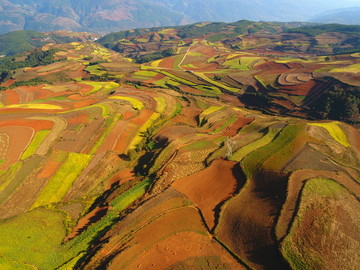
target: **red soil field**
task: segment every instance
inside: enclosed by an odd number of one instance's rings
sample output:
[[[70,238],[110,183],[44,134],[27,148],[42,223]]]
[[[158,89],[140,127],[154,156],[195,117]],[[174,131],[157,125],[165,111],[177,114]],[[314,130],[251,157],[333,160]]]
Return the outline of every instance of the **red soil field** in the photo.
[[[169,68],[169,69],[173,68],[174,64],[174,58],[172,57],[168,57],[166,58],[165,58],[161,61],[160,66],[160,67]]]
[[[11,164],[19,160],[23,152],[26,148],[35,134],[35,130],[33,128],[24,126],[8,126],[4,127],[0,127],[0,133],[3,133],[7,135],[9,139],[8,144],[2,150],[5,155],[6,164]]]
[[[97,152],[99,153],[108,151],[109,150],[114,150],[119,141],[119,138],[123,131],[126,126],[125,121],[119,121],[106,138],[103,143],[100,147]]]
[[[108,190],[110,190],[113,184],[119,183],[120,185],[125,183],[133,179],[134,177],[134,173],[133,169],[129,168],[125,168],[127,169],[124,169],[112,176],[107,182],[105,188]]]
[[[9,90],[4,92],[4,97],[1,101],[6,105],[16,104],[20,103],[20,97],[18,93],[16,91],[12,90]]]
[[[114,259],[110,264],[108,269],[127,269],[130,264],[137,264],[144,263],[137,257],[163,241],[168,237],[185,231],[204,233],[206,231],[201,222],[200,217],[196,209],[192,207],[182,207],[175,210],[163,213],[159,213],[160,215],[154,220],[152,220],[139,230],[132,235],[133,237],[128,240],[125,245],[126,248],[117,256]],[[163,257],[151,256],[151,263],[156,265],[159,261],[163,261]],[[168,248],[174,248],[172,245]],[[175,257],[178,253],[173,254]],[[111,253],[111,248],[108,252]],[[177,259],[173,260],[177,262]]]
[[[166,76],[160,73],[159,73],[157,74],[153,77],[146,81],[148,83],[154,83],[161,79],[165,77]]]
[[[255,118],[253,118],[239,117],[235,123],[228,129],[226,131],[223,135],[224,136],[232,137],[236,135],[241,128],[247,125],[253,121],[254,121]]]
[[[187,265],[186,260],[192,258],[202,259],[204,261],[201,269],[247,269],[241,265],[216,242],[209,237],[192,232],[179,232],[154,245],[151,249],[145,251],[137,257],[135,261],[127,266],[127,269],[166,269],[183,261],[183,269],[191,269],[195,267],[190,261]],[[213,256],[219,258],[214,265],[209,259]],[[110,269],[116,269],[116,265],[114,264]]]
[[[278,71],[282,70],[286,70],[288,71],[289,69],[287,65],[285,64],[277,63],[270,61],[268,61],[265,63],[268,68],[272,70],[278,70]],[[259,68],[262,66],[260,65],[258,66],[256,67]]]
[[[5,82],[0,85],[0,86],[7,87],[11,86],[15,81],[15,79],[10,79],[12,78],[9,79]]]
[[[81,95],[84,95],[91,91],[93,88],[91,85],[80,83],[77,84],[80,86],[81,86],[81,90],[80,91]]]
[[[216,160],[206,169],[190,176],[181,179],[176,181],[172,184],[173,188],[182,193],[199,207],[204,217],[209,228],[212,229],[215,224],[215,214],[220,209],[216,209],[222,202],[231,197],[231,196],[235,191],[240,180],[241,179],[237,179],[238,175],[234,175],[234,166],[237,163],[223,160]]]
[[[36,131],[43,130],[47,130],[52,128],[54,124],[54,122],[46,120],[28,119],[11,119],[4,121],[0,121],[0,127],[11,127],[15,126],[24,127],[29,127],[35,130]]]
[[[65,117],[69,125],[76,124],[80,124],[85,123],[89,121],[89,116],[86,114],[82,112],[72,112],[74,113],[69,113],[63,116]]]
[[[58,168],[60,167],[61,163],[61,162],[54,160],[49,160],[43,167],[42,169],[37,176],[37,178],[49,178],[54,175]]]
[[[277,91],[288,93],[302,96],[306,96],[310,91],[310,90],[314,88],[317,84],[315,81],[311,80],[303,84],[292,86],[283,86],[281,90],[279,90]]]

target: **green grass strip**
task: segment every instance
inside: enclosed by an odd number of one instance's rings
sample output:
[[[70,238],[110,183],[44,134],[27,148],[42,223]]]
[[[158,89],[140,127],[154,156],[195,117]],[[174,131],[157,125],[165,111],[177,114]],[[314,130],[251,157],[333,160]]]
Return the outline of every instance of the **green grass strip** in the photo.
[[[209,107],[202,112],[199,116],[199,122],[202,123],[205,117],[206,116],[217,111],[218,111],[224,107],[222,106],[211,106]]]
[[[151,182],[147,179],[137,185],[129,190],[125,192],[113,200],[111,204],[112,206],[112,210],[121,211],[125,209],[131,204],[138,199],[145,193]]]
[[[18,162],[13,164],[5,170],[0,171],[0,192],[2,191],[8,186],[22,166],[22,162]]]
[[[239,92],[240,89],[227,86],[217,81],[215,81],[211,79],[202,73],[200,72],[193,72],[194,74],[207,82],[216,86],[232,92]]]
[[[101,136],[95,144],[94,146],[89,153],[91,155],[95,154],[96,152],[103,143],[106,138],[110,133],[112,130],[116,125],[118,121],[122,118],[121,114],[115,114],[115,116],[107,118],[105,122],[105,124],[106,128],[104,132],[102,132]]]
[[[264,161],[274,154],[278,151],[285,147],[295,139],[298,135],[302,133],[306,126],[304,123],[299,125],[289,125],[282,129],[278,135],[274,139],[271,143],[267,144],[264,146],[259,148],[255,151],[253,151],[244,158],[241,162],[241,166],[248,178],[252,178],[260,169]]]
[[[303,189],[300,203],[297,214],[291,226],[290,231],[281,244],[280,250],[285,259],[289,264],[292,269],[324,269],[324,260],[314,248],[312,240],[328,240],[336,229],[332,229],[333,225],[338,225],[333,222],[335,218],[328,214],[331,210],[323,211],[310,225],[303,219],[311,215],[318,209],[325,209],[332,201],[349,200],[351,196],[347,189],[334,181],[326,178],[312,178],[306,182]],[[309,238],[298,237],[304,235],[303,229],[309,233]],[[354,203],[358,202],[353,197]],[[321,237],[315,235],[317,234],[323,235]],[[341,245],[335,243],[335,247]]]
[[[177,82],[187,85],[194,86],[198,85],[195,83],[190,81],[177,76],[169,72],[160,70],[157,70],[157,72],[162,74],[168,77],[174,79],[172,80],[179,81]]]
[[[119,84],[114,82],[95,82],[83,81],[82,83],[92,86],[93,88],[91,91],[86,94],[87,95],[93,94],[101,90],[103,92],[108,93],[115,88],[119,86]]]
[[[143,134],[148,130],[161,115],[158,113],[154,112],[148,120],[142,125],[132,141],[129,145],[127,149],[128,150],[135,149],[137,145],[141,143],[144,138]]]
[[[92,157],[91,155],[82,154],[74,153],[69,153],[69,154],[64,162],[52,178],[41,192],[39,196],[34,203],[30,209],[33,209],[40,206],[58,202],[61,201],[83,170],[89,163]]]
[[[274,138],[279,131],[280,130],[276,129],[269,128],[269,129],[265,136],[264,136],[260,139],[249,144],[243,147],[234,153],[230,159],[233,161],[240,161],[246,156],[252,152],[270,143]]]
[[[34,154],[37,148],[45,138],[50,132],[50,130],[40,130],[42,131],[38,131],[33,138],[30,144],[25,151],[21,157],[21,160],[23,160],[29,157]]]

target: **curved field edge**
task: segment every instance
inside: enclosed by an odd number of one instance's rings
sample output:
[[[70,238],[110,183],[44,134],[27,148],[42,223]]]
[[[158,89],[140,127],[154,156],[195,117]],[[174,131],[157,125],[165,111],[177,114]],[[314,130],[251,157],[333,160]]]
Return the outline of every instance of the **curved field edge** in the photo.
[[[346,188],[330,179],[324,178],[314,178],[307,181],[302,189],[299,207],[295,218],[289,233],[281,243],[280,249],[285,259],[293,269],[332,269],[336,268],[349,269],[359,269],[360,261],[356,253],[360,246],[358,239],[358,233],[360,229],[358,223],[360,218],[359,214],[360,206],[358,199],[351,194]]]

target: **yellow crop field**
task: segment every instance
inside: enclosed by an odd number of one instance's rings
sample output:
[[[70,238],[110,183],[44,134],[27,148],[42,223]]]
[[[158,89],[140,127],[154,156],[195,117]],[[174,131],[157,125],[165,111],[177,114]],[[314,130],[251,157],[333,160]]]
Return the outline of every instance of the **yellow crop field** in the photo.
[[[240,89],[232,87],[227,86],[217,81],[215,81],[211,79],[204,74],[200,72],[193,72],[195,75],[208,82],[214,85],[227,90],[233,92],[238,92]]]
[[[29,103],[25,104],[14,104],[6,106],[6,108],[13,108],[30,109],[34,109],[51,110],[60,110],[64,109],[60,106],[51,104],[43,104],[37,103],[39,104],[33,103]]]
[[[119,86],[119,84],[114,82],[95,82],[85,81],[81,83],[83,83],[89,85],[93,87],[93,89],[89,92],[86,94],[89,95],[95,93],[101,90],[104,92],[109,92],[113,89]]]
[[[42,191],[32,206],[31,209],[41,206],[46,205],[53,203],[59,202],[66,194],[80,174],[90,161],[92,157],[91,155],[82,154],[74,153],[69,153],[69,154],[64,162]]]
[[[151,62],[151,66],[154,67],[158,67],[161,62],[163,59],[159,59],[161,60],[158,60]]]
[[[199,120],[201,124],[205,116],[217,111],[223,108],[222,106],[211,106],[209,107],[202,112],[199,116]]]
[[[330,70],[330,72],[344,72],[355,73],[359,73],[360,67],[360,63],[355,64],[351,65],[350,65],[346,67],[340,68],[335,68]]]
[[[159,113],[154,112],[148,120],[142,125],[132,141],[131,142],[128,147],[127,150],[135,149],[136,147],[144,138],[142,134],[147,131],[147,129],[151,127],[156,120],[161,116]]]
[[[144,104],[139,100],[135,98],[131,97],[123,96],[113,96],[108,99],[117,99],[124,100],[130,102],[133,108],[140,111],[141,110],[144,108]]]
[[[349,142],[345,133],[339,126],[339,122],[335,121],[334,122],[324,123],[311,123],[310,125],[316,126],[320,127],[325,128],[332,137],[334,139],[341,144],[346,147],[350,147],[350,146]]]
[[[167,106],[166,103],[167,105],[166,99],[162,96],[158,97],[155,97],[156,102],[157,100],[156,112],[160,113],[160,114],[165,112]]]

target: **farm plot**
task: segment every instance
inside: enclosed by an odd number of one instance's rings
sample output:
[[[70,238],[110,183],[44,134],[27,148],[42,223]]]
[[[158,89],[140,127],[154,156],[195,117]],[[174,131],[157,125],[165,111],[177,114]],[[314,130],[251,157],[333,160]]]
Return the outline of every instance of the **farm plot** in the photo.
[[[2,134],[3,141],[4,143],[1,148],[1,152],[0,154],[2,158],[2,164],[0,165],[6,166],[18,161],[34,136],[35,132],[33,128],[25,126],[7,126],[3,127],[0,127],[0,134]],[[18,135],[21,134],[21,136]]]
[[[350,269],[356,269],[360,264],[359,257],[355,255],[359,247],[359,226],[358,224],[360,205],[358,201],[347,189],[331,180],[322,178],[315,178],[306,182],[305,186],[303,190],[299,207],[290,231],[281,244],[281,251],[287,261],[291,267],[304,269],[315,268],[319,269],[344,267]],[[320,247],[314,250],[314,246]]]
[[[42,191],[31,208],[33,209],[43,205],[59,202],[66,194],[82,171],[88,164],[93,156],[82,154],[70,153],[66,159],[61,166]]]
[[[231,196],[241,185],[242,179],[240,179],[236,172],[235,163],[222,160],[216,160],[209,167],[202,171],[181,179],[175,181],[172,185],[176,190],[182,193],[196,205],[199,207],[205,220],[207,225],[210,230],[215,226],[216,221],[216,214],[218,214],[219,208],[223,202]]]

